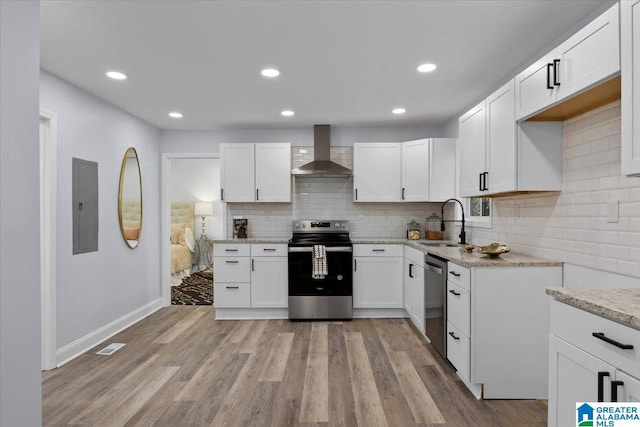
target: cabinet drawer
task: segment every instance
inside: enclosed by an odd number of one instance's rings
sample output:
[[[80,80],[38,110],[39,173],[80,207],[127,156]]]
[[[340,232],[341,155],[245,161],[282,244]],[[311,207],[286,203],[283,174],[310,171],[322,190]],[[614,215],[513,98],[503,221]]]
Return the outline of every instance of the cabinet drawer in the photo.
[[[403,257],[403,245],[395,245],[373,244],[358,244],[353,246],[353,255],[354,257],[358,256],[362,257],[373,256],[386,256]]]
[[[215,306],[221,308],[247,308],[251,306],[250,287],[250,283],[217,283],[216,281],[214,288],[215,298],[214,296]]]
[[[636,377],[640,377],[640,331],[620,324],[554,300],[551,305],[551,333],[560,338],[620,369]],[[603,333],[606,338],[614,340],[619,343],[633,345],[633,349],[623,349],[597,338],[592,335],[594,333]]]
[[[470,336],[470,292],[456,285],[449,280],[447,283],[447,320],[460,330],[465,336]]]
[[[215,282],[230,282],[234,283],[243,282],[250,282],[250,257],[218,257],[214,259],[214,266]]]
[[[274,256],[287,256],[287,248],[288,248],[286,244],[251,244],[251,257]]]
[[[212,246],[214,246],[214,257],[235,256],[250,256],[250,244],[229,244],[225,243],[221,244],[217,243]]]
[[[466,380],[470,380],[470,339],[448,321],[447,323],[447,358],[457,370],[459,375]]]
[[[448,262],[448,273],[447,280],[464,289],[470,291],[470,269],[460,266],[451,262]]]

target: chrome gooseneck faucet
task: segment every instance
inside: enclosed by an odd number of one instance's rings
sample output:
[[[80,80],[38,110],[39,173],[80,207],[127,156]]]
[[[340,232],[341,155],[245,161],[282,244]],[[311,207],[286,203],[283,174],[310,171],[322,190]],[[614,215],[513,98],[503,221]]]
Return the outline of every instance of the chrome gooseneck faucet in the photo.
[[[460,206],[462,211],[461,230],[459,236],[460,240],[459,244],[466,244],[465,221],[464,209],[463,204],[459,200],[454,198],[451,198],[442,203],[441,208],[441,231],[445,231],[445,222],[461,222],[458,220],[444,220],[444,207],[449,201],[453,201],[457,202]]]

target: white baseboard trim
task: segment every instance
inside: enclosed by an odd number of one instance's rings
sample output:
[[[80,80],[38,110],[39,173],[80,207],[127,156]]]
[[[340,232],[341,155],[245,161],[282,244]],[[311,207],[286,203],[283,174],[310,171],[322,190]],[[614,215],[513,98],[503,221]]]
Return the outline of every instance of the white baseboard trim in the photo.
[[[60,367],[104,341],[153,313],[162,307],[162,299],[159,298],[115,320],[61,348],[56,351],[57,367]]]
[[[404,308],[353,308],[353,318],[404,318],[409,317],[407,313]]]

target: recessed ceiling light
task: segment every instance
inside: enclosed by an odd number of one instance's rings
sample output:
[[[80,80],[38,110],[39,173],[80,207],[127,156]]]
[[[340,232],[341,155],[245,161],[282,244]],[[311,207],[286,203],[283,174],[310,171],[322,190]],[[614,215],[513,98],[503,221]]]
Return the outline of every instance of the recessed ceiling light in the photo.
[[[120,72],[114,71],[108,71],[110,72],[106,72],[106,74],[109,78],[117,80],[123,80],[127,78],[128,77],[124,74]]]
[[[293,116],[295,114],[294,111],[289,110],[285,110],[281,112],[281,115],[286,117]]]
[[[173,118],[182,118],[183,116],[183,114],[178,112],[170,112],[168,115]]]
[[[425,63],[420,65],[419,65],[417,69],[419,72],[426,73],[434,71],[437,67],[435,64],[429,63]]]
[[[279,70],[270,68],[266,69],[263,69],[261,72],[262,76],[271,78],[279,76],[280,74]]]
[[[407,109],[399,107],[392,110],[392,113],[397,115],[402,114],[403,114],[407,111],[405,110]]]

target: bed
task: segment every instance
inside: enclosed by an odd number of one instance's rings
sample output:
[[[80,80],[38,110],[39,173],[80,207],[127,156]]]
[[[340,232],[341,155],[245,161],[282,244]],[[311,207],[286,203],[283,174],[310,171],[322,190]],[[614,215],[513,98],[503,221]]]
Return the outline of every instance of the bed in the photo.
[[[171,284],[174,286],[181,284],[183,278],[190,275],[194,250],[195,252],[195,240],[193,235],[194,215],[194,202],[171,202]]]

